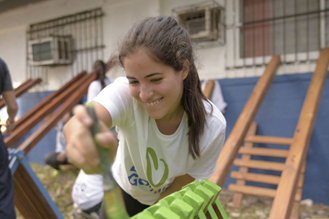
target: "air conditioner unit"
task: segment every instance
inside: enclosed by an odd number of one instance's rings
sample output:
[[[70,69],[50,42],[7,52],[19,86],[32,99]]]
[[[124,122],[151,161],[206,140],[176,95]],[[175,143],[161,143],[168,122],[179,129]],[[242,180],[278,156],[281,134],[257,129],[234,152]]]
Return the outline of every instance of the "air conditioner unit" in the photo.
[[[50,37],[32,40],[28,42],[29,50],[29,59],[31,65],[60,65],[71,64],[72,62],[71,48],[72,42],[72,36],[52,36]]]
[[[223,17],[224,11],[222,7],[212,2],[206,4],[193,5],[189,6],[185,6],[184,8],[175,10],[175,15],[180,24],[186,28],[189,32],[193,41],[201,42],[204,41],[211,41],[220,40],[224,38]]]

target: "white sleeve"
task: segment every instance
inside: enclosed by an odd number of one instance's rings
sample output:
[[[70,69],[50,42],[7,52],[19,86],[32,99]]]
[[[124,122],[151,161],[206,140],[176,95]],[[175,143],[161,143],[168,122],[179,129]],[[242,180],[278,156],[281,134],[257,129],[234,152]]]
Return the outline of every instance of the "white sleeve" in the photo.
[[[130,94],[129,89],[129,82],[125,77],[121,77],[116,79],[113,83],[104,88],[93,100],[94,101],[99,103],[105,107],[111,115],[112,121],[112,126],[120,126],[124,125],[127,119],[127,115],[128,115],[127,111],[132,110],[132,104],[133,98]]]
[[[205,132],[200,142],[200,158],[197,158],[191,169],[188,174],[198,180],[206,179],[213,175],[216,169],[217,160],[221,151],[222,150],[225,138],[225,132],[226,124],[219,120],[217,120],[216,124],[211,124],[205,127]]]

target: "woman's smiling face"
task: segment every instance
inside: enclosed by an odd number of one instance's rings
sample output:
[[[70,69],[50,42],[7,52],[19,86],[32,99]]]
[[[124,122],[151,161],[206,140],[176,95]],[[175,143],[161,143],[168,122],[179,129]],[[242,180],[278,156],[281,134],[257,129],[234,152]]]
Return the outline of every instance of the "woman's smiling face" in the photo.
[[[129,81],[129,86],[131,95],[145,108],[149,116],[157,120],[175,118],[175,116],[179,115],[183,112],[183,108],[181,105],[181,100],[183,92],[183,81],[186,77],[188,73],[188,62],[184,64],[185,68],[180,71],[175,71],[173,67],[163,64],[163,63],[154,61],[148,54],[145,49],[139,49],[134,52],[129,54],[124,58],[123,62],[126,74]]]

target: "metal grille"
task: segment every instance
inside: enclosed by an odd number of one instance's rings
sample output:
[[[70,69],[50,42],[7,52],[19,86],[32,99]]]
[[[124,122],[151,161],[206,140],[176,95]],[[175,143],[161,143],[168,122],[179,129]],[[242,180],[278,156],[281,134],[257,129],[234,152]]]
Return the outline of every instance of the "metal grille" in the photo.
[[[99,59],[103,59],[104,54],[103,33],[103,11],[98,7],[97,9],[90,10],[75,14],[54,19],[35,24],[31,24],[27,33],[27,43],[32,40],[41,39],[49,37],[66,36],[72,37],[72,43],[73,45],[70,51],[73,62],[69,65],[71,74],[73,76],[84,70],[91,71],[94,62]],[[43,78],[44,82],[47,82],[47,76],[50,66],[37,66],[31,65],[31,58],[32,48],[27,45],[27,78],[32,78],[39,77]],[[59,52],[63,56],[67,56],[68,54]],[[66,44],[65,43],[63,48],[65,48]]]
[[[284,64],[294,64],[302,62],[313,62],[317,60],[317,56],[311,54],[317,52],[322,48],[329,47],[329,0],[240,0],[235,2],[239,6],[234,8],[240,8],[233,14],[239,14],[240,20],[235,20],[233,24],[227,25],[228,30],[232,31],[235,38],[233,45],[235,54],[227,55],[234,58],[233,63],[239,63],[239,65],[234,64],[230,66],[226,66],[227,69],[235,68],[259,66],[266,65],[269,56],[280,54]]]

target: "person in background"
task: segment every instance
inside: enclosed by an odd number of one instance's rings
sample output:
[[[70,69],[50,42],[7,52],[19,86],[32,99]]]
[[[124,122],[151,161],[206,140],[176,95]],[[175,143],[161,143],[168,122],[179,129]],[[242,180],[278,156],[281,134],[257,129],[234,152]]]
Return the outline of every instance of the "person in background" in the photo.
[[[108,157],[114,162],[112,166],[113,177],[122,190],[123,198],[127,212],[131,216],[137,214],[166,196],[181,189],[185,185],[195,180],[203,180],[210,177],[215,171],[217,160],[224,143],[226,124],[225,118],[215,105],[208,101],[202,92],[200,79],[194,61],[194,55],[190,36],[186,30],[178,24],[176,20],[171,17],[160,16],[146,18],[134,25],[124,39],[119,50],[119,60],[125,71],[126,77],[119,78],[100,92],[92,101],[94,108],[102,129],[94,138],[90,132],[93,121],[89,115],[85,106],[77,106],[74,111],[74,115],[64,128],[67,144],[67,152],[70,162],[84,170],[87,174],[100,172],[100,160],[94,141],[95,137],[99,144],[108,150]],[[116,126],[119,141],[107,128]]]
[[[87,174],[81,169],[73,187],[72,194],[72,198],[74,202],[74,217],[78,218],[77,214],[87,218],[92,216],[96,218],[99,213],[99,210],[101,206],[104,194],[103,189],[103,182],[102,175],[98,174]],[[96,80],[92,82],[89,86],[87,96],[87,103],[92,101],[92,99],[98,95],[101,91],[103,89],[114,81],[113,79],[106,77],[107,68],[110,69],[114,67],[120,63],[116,57],[112,57],[106,65],[103,61],[99,60],[94,63],[94,70],[96,73]],[[113,128],[110,130],[116,135],[115,129]]]
[[[13,196],[14,193],[13,188],[13,181],[10,169],[9,168],[9,164],[7,147],[3,140],[3,137],[0,131],[0,218],[11,219],[16,218]],[[18,109],[18,105],[16,100],[15,93],[13,88],[9,70],[5,62],[0,58],[0,93],[7,107],[8,118],[6,122],[6,127],[7,133],[11,133],[15,126],[15,117],[17,113]]]
[[[64,126],[67,122],[72,116],[72,112],[67,112],[56,125],[55,127],[56,133],[56,148],[54,152],[51,152],[45,155],[44,160],[46,164],[57,170],[60,170],[61,166],[65,165],[69,165],[69,163],[66,154],[66,146],[64,134],[63,130]]]
[[[106,77],[107,68],[106,64],[102,61],[101,60],[97,60],[94,64],[93,69],[94,67],[94,72],[96,72],[96,80],[92,81],[88,88],[87,98],[87,102],[90,102],[93,98],[99,94],[101,90],[105,88],[107,85],[111,84],[114,80],[110,78]],[[118,61],[116,58],[111,58],[109,62],[108,63],[108,67],[111,68],[111,66],[115,65]]]

